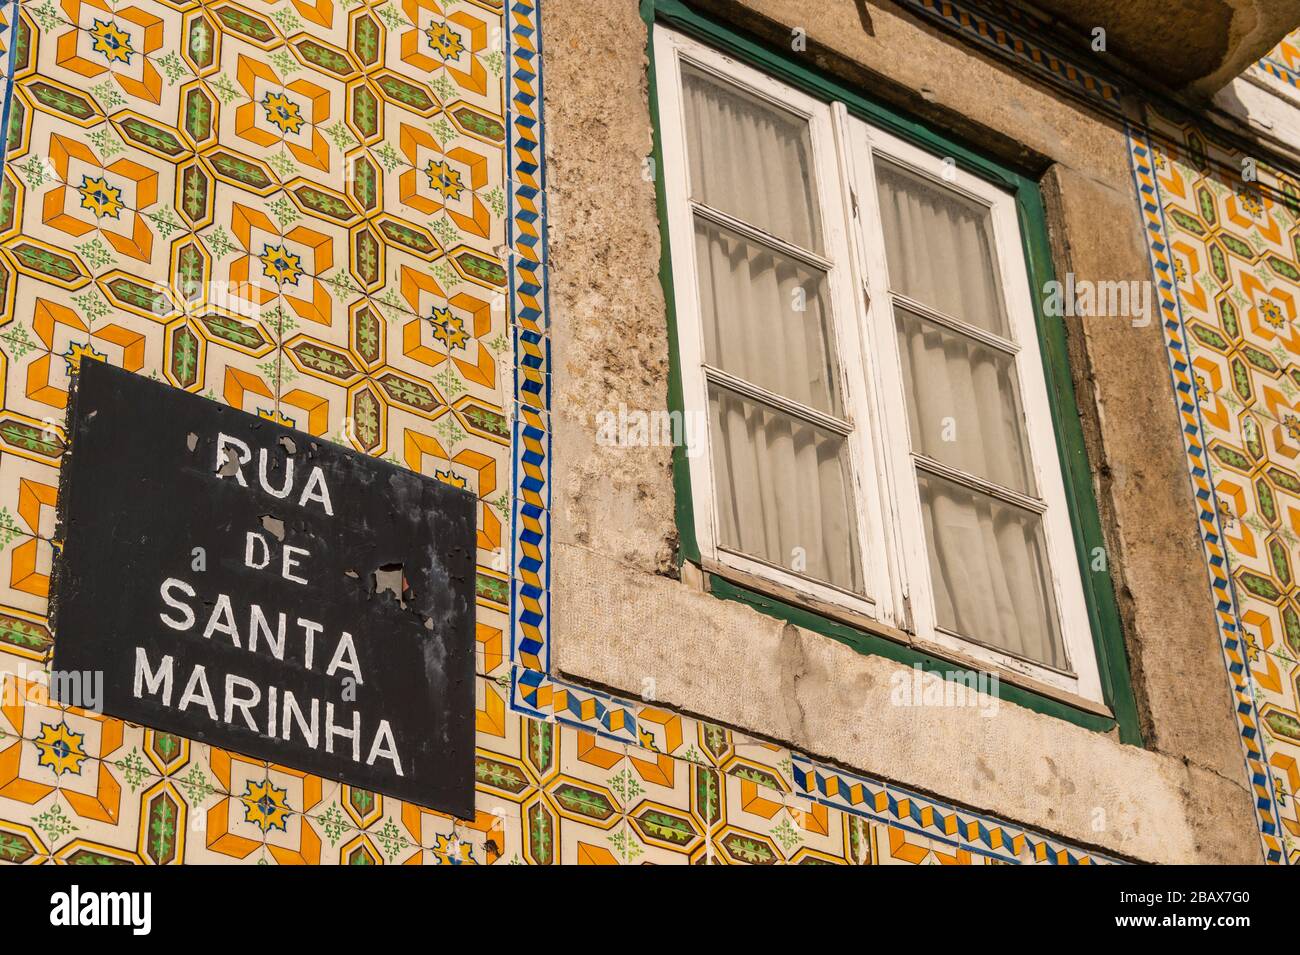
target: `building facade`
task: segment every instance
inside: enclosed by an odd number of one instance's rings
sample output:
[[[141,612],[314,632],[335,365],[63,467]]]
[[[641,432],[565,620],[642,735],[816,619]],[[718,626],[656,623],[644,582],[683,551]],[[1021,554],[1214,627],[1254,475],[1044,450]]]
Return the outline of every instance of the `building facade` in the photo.
[[[1297,859],[1300,734],[1300,325],[1300,6],[1226,1],[1185,27],[1155,4],[1040,5],[936,0],[246,0],[18,0],[4,4],[4,162],[0,193],[0,672],[0,859],[22,864],[903,864],[1288,863]],[[51,588],[70,381],[89,359],[118,366],[471,491],[477,498],[474,814],[463,818],[51,699]],[[103,570],[136,587],[130,566]]]

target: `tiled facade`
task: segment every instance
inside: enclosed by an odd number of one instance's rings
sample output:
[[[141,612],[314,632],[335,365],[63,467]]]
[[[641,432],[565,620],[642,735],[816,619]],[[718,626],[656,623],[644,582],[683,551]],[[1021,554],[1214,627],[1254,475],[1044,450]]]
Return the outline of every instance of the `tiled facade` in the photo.
[[[0,710],[0,858],[10,862],[465,864],[1110,862],[1032,831],[810,761],[802,755],[684,715],[563,683],[550,673],[548,531],[550,338],[547,324],[542,46],[536,0],[25,0],[4,6],[8,120],[0,198],[0,544],[0,668],[11,692]],[[461,821],[359,789],[48,701],[35,675],[49,666],[53,639],[46,622],[69,373],[89,355],[475,490],[479,503],[476,819]],[[1294,578],[1300,539],[1300,342],[1290,324],[1300,292],[1300,207],[1234,187],[1207,163],[1208,146],[1190,129],[1162,128],[1158,137],[1132,133],[1138,195],[1148,215],[1177,396],[1184,413],[1224,640],[1267,852],[1275,862],[1295,851],[1300,607]],[[1105,101],[1112,88],[987,27],[982,35]],[[950,4],[916,4],[960,30],[982,29]]]
[[[1294,799],[1300,779],[1300,710],[1296,705],[1300,615],[1295,577],[1300,541],[1300,342],[1295,339],[1295,304],[1300,292],[1300,189],[1291,177],[1260,167],[1257,184],[1241,177],[1247,155],[1216,148],[1194,127],[1158,121],[1150,132],[1131,132],[1133,169],[1147,228],[1176,398],[1180,410],[1225,658],[1267,860],[1296,862],[1300,829]]]

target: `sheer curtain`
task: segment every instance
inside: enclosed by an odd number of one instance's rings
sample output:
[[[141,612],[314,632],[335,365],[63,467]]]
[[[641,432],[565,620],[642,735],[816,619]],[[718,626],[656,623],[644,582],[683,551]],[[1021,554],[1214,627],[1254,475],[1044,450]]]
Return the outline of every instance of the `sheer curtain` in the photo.
[[[721,546],[856,592],[862,589],[845,437],[714,381],[709,384],[709,409],[719,537]],[[844,417],[825,273],[820,269],[696,214],[696,259],[706,363],[763,390],[837,418]],[[692,198],[803,249],[816,252],[823,247],[807,122],[686,64],[683,73]]]
[[[999,280],[987,208],[887,160],[876,161],[876,173],[887,252],[887,264],[891,289],[978,327],[1005,337],[1008,333],[1004,302]]]
[[[682,73],[691,197],[802,248],[817,252],[823,251],[819,206],[814,185],[811,137],[805,120],[688,64],[683,64]]]
[[[1065,663],[1039,514],[917,468],[938,626],[993,647],[1061,669]],[[963,473],[1031,497],[1036,495],[1013,354],[984,344],[898,306],[895,317],[913,451]],[[876,166],[891,290],[1006,339],[1009,335],[986,208],[884,160]]]

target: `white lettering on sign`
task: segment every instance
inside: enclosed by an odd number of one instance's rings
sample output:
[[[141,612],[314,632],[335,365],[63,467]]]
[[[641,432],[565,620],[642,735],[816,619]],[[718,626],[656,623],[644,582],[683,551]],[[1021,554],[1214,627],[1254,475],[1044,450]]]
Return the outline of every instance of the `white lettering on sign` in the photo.
[[[148,698],[170,708],[179,676],[186,678],[175,708],[204,712],[212,722],[236,726],[273,739],[298,740],[308,748],[331,754],[338,750],[368,766],[385,759],[399,777],[405,775],[390,722],[381,718],[373,728],[367,725],[360,710],[317,698],[302,699],[287,688],[261,684],[235,672],[212,676],[203,664],[193,664],[187,673],[177,674],[177,663],[171,654],[153,662],[144,647],[136,646],[133,689],[136,699]],[[159,620],[169,629],[210,639],[223,637],[233,648],[271,657],[279,663],[314,671],[318,638],[325,636],[323,624],[282,610],[270,610],[253,601],[238,609],[229,593],[202,596],[193,584],[178,577],[168,577],[161,583]],[[220,432],[216,442],[216,479],[234,478],[240,487],[250,487],[243,468],[256,458],[256,480],[263,491],[279,500],[293,500],[298,469],[291,454],[275,487],[269,448],[254,449],[245,441]],[[262,531],[248,530],[243,540],[243,565],[250,570],[268,572],[301,586],[310,584],[303,567],[312,554],[307,549],[271,540]],[[365,683],[352,633],[342,630],[334,641],[324,674],[339,679],[345,701],[355,700],[355,687]],[[313,465],[296,497],[298,507],[317,505],[328,516],[333,517],[332,501],[322,468]]]
[[[233,476],[241,487],[249,487],[243,472],[243,465],[251,463],[253,456],[253,451],[248,444],[237,438],[221,433],[217,436],[215,474],[218,480]],[[270,459],[270,448],[259,448],[257,470],[259,486],[268,494],[279,499],[289,499],[293,489],[296,462],[292,456],[286,457],[283,484],[280,488],[272,486],[268,474]],[[323,470],[317,465],[312,467],[297,501],[298,507],[304,507],[313,502],[320,505],[326,515],[333,517],[332,501]]]

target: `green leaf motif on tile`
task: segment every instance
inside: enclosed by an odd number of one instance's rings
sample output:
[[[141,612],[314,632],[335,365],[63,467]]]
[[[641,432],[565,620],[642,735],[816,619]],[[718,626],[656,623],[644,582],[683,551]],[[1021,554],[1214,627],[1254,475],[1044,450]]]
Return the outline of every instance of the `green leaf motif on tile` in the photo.
[[[223,103],[228,104],[243,95],[235,84],[223,74],[207,81],[209,86],[214,90]]]
[[[1283,608],[1282,617],[1286,642],[1294,652],[1300,653],[1300,615],[1292,602],[1288,602]]]
[[[267,164],[283,179],[293,178],[298,168],[295,160],[284,151],[266,159]]]
[[[1244,258],[1253,259],[1255,255],[1253,248],[1247,243],[1230,233],[1225,232],[1220,234],[1219,239],[1227,248],[1229,252]]]
[[[633,799],[642,794],[644,791],[630,768],[626,767],[618,773],[611,776],[609,780],[609,787],[620,799],[625,804],[630,803]]]
[[[0,337],[8,346],[14,358],[20,359],[37,346],[24,325],[15,323],[0,333]]]
[[[45,157],[33,154],[25,163],[15,163],[16,168],[21,172],[30,189],[38,189],[47,183],[55,180],[53,168]]]
[[[391,858],[396,858],[397,853],[404,847],[412,844],[403,837],[400,831],[394,824],[391,818],[385,820],[384,826],[379,829],[376,836],[386,854]]]
[[[81,246],[77,246],[77,251],[84,262],[97,272],[111,265],[117,265],[117,260],[97,235],[88,242],[83,242]]]
[[[750,864],[772,864],[777,861],[776,857],[769,846],[765,843],[734,833],[724,839],[723,843],[728,852],[735,857]]]
[[[449,292],[455,289],[462,281],[458,273],[443,259],[431,266],[429,270],[438,281],[443,290]]]
[[[288,34],[299,32],[304,28],[303,21],[287,6],[277,11],[273,11],[270,15],[273,20]]]
[[[162,206],[157,212],[146,214],[147,218],[152,222],[162,238],[166,240],[175,232],[183,228],[181,223],[177,220],[175,212],[171,206]]]
[[[1238,318],[1237,311],[1233,304],[1225,298],[1219,306],[1222,325],[1227,334],[1233,338],[1239,337],[1240,329]]]
[[[1277,274],[1291,281],[1300,281],[1300,271],[1288,262],[1280,257],[1273,255],[1268,258],[1267,262],[1270,268]]]
[[[1279,541],[1271,538],[1269,545],[1270,560],[1275,574],[1279,582],[1285,587],[1289,587],[1292,582],[1292,577],[1286,547]]]
[[[285,49],[280,49],[272,53],[268,58],[271,64],[281,77],[286,77],[301,70],[301,66],[296,58]]]
[[[231,252],[239,248],[222,226],[218,225],[214,230],[205,237],[205,244],[216,259],[222,259]]]
[[[528,843],[535,859],[539,864],[548,865],[554,862],[553,850],[554,846],[551,829],[551,817],[544,807],[544,803],[540,801],[534,803],[527,809],[527,831]]]
[[[1282,595],[1273,581],[1263,575],[1249,571],[1244,571],[1239,574],[1238,579],[1248,592],[1256,596],[1269,601],[1275,601]]]
[[[1217,219],[1215,200],[1213,196],[1208,190],[1203,187],[1197,191],[1198,206],[1201,215],[1205,222],[1212,226],[1216,223]]]
[[[1214,277],[1217,281],[1217,287],[1221,287],[1229,282],[1230,276],[1225,253],[1220,245],[1212,242],[1209,247],[1210,264]]]
[[[614,848],[621,860],[625,863],[629,863],[644,854],[644,848],[639,841],[624,828],[619,830],[608,837],[608,841]]]
[[[164,864],[174,858],[177,846],[177,825],[178,809],[171,797],[164,790],[149,802],[148,829],[149,836],[148,853],[155,864]]]
[[[282,195],[272,202],[267,203],[267,207],[282,228],[286,228],[301,218],[301,215],[293,204],[287,197]]]
[[[198,764],[194,763],[190,767],[188,773],[178,781],[187,798],[188,802],[196,807],[216,791],[208,776]]]
[[[633,823],[645,836],[678,846],[686,846],[699,835],[685,819],[657,809],[651,809],[643,812],[633,818]]]
[[[336,803],[331,802],[327,810],[318,817],[324,832],[332,847],[337,844],[340,836],[349,828],[343,814]]]
[[[161,66],[170,87],[183,77],[193,75],[189,68],[174,51],[169,51],[163,56],[154,58],[154,62]]]
[[[552,787],[552,795],[558,804],[570,812],[596,820],[603,821],[617,814],[617,807],[603,794],[583,788],[575,784],[565,782]]]
[[[252,349],[269,343],[256,328],[236,318],[220,315],[210,315],[199,319],[215,336],[231,343]]]
[[[781,846],[788,855],[792,848],[801,842],[802,838],[787,816],[782,819],[781,823],[772,829],[770,834]]]
[[[465,437],[465,433],[450,413],[443,416],[434,429],[449,448],[455,448]]]
[[[14,834],[4,832],[0,832],[0,860],[16,864],[26,861],[36,854],[32,845],[24,839]]]
[[[413,25],[404,15],[391,4],[385,4],[374,11],[383,19],[390,30],[396,31]]]
[[[1277,520],[1276,504],[1272,490],[1264,479],[1260,479],[1255,483],[1256,495],[1261,513],[1267,521],[1271,523]]]
[[[529,781],[522,771],[510,764],[480,756],[476,759],[475,776],[477,782],[514,793],[519,793],[528,788]]]
[[[383,166],[386,172],[392,172],[396,167],[402,163],[401,155],[393,148],[391,144],[385,141],[378,147],[373,150],[374,154]]]
[[[33,81],[26,84],[24,88],[43,105],[52,110],[81,121],[88,120],[98,112],[92,103],[84,97],[42,81]],[[95,89],[107,89],[116,101],[107,108],[112,109],[125,104],[126,100],[120,97],[112,86],[106,82]]]
[[[7,614],[0,614],[0,643],[36,652],[44,652],[53,645],[53,637],[45,627]]]
[[[181,327],[174,333],[170,361],[170,365],[173,376],[182,388],[188,388],[195,384],[198,378],[198,338],[188,327]]]
[[[88,140],[95,146],[100,159],[106,159],[125,151],[125,147],[111,125],[105,124],[87,134]]]
[[[444,74],[440,73],[430,85],[434,92],[445,102],[449,102],[455,98],[457,90],[455,84]]]
[[[1274,709],[1264,714],[1263,719],[1273,733],[1284,738],[1300,742],[1300,721],[1290,714],[1284,711]]]
[[[440,388],[443,394],[449,399],[455,399],[458,395],[466,390],[459,376],[449,363],[443,371],[434,376],[434,381]]]
[[[55,434],[31,424],[6,419],[0,422],[0,437],[11,445],[52,458],[60,457],[64,449],[64,444],[55,436],[47,439],[46,434]]]
[[[341,120],[324,129],[325,134],[339,151],[347,152],[359,143]]]
[[[349,378],[357,371],[345,357],[325,347],[308,342],[293,349],[293,352],[304,365],[313,370],[340,379]]]
[[[22,536],[23,532],[6,507],[0,507],[0,550],[6,548],[17,537]]]
[[[498,603],[505,603],[508,597],[508,585],[506,581],[482,574],[476,574],[476,596],[485,599]]]
[[[1194,322],[1189,325],[1189,329],[1198,341],[1205,345],[1218,351],[1227,351],[1230,346],[1226,339],[1215,330],[1198,322]]]
[[[149,774],[143,759],[140,759],[140,751],[133,746],[130,752],[124,756],[113,765],[122,770],[122,776],[126,781],[126,785],[131,787],[131,791],[135,791]]]
[[[296,41],[294,47],[304,60],[325,71],[340,77],[348,77],[354,71],[346,56],[308,37]]]
[[[1178,209],[1169,210],[1170,218],[1181,228],[1198,236],[1205,235],[1205,229],[1201,222],[1192,216]]]
[[[331,287],[335,296],[341,299],[346,299],[360,293],[361,289],[357,286],[346,272],[338,271],[323,280],[325,284]]]
[[[110,312],[111,308],[97,289],[93,288],[82,294],[72,296],[72,300],[90,325]]]
[[[53,843],[67,835],[79,830],[71,818],[64,814],[62,806],[56,801],[44,812],[32,818],[33,823],[46,834],[47,841]]]
[[[53,4],[46,0],[39,5],[29,8],[42,31],[47,33],[51,32],[63,22],[62,18]]]

